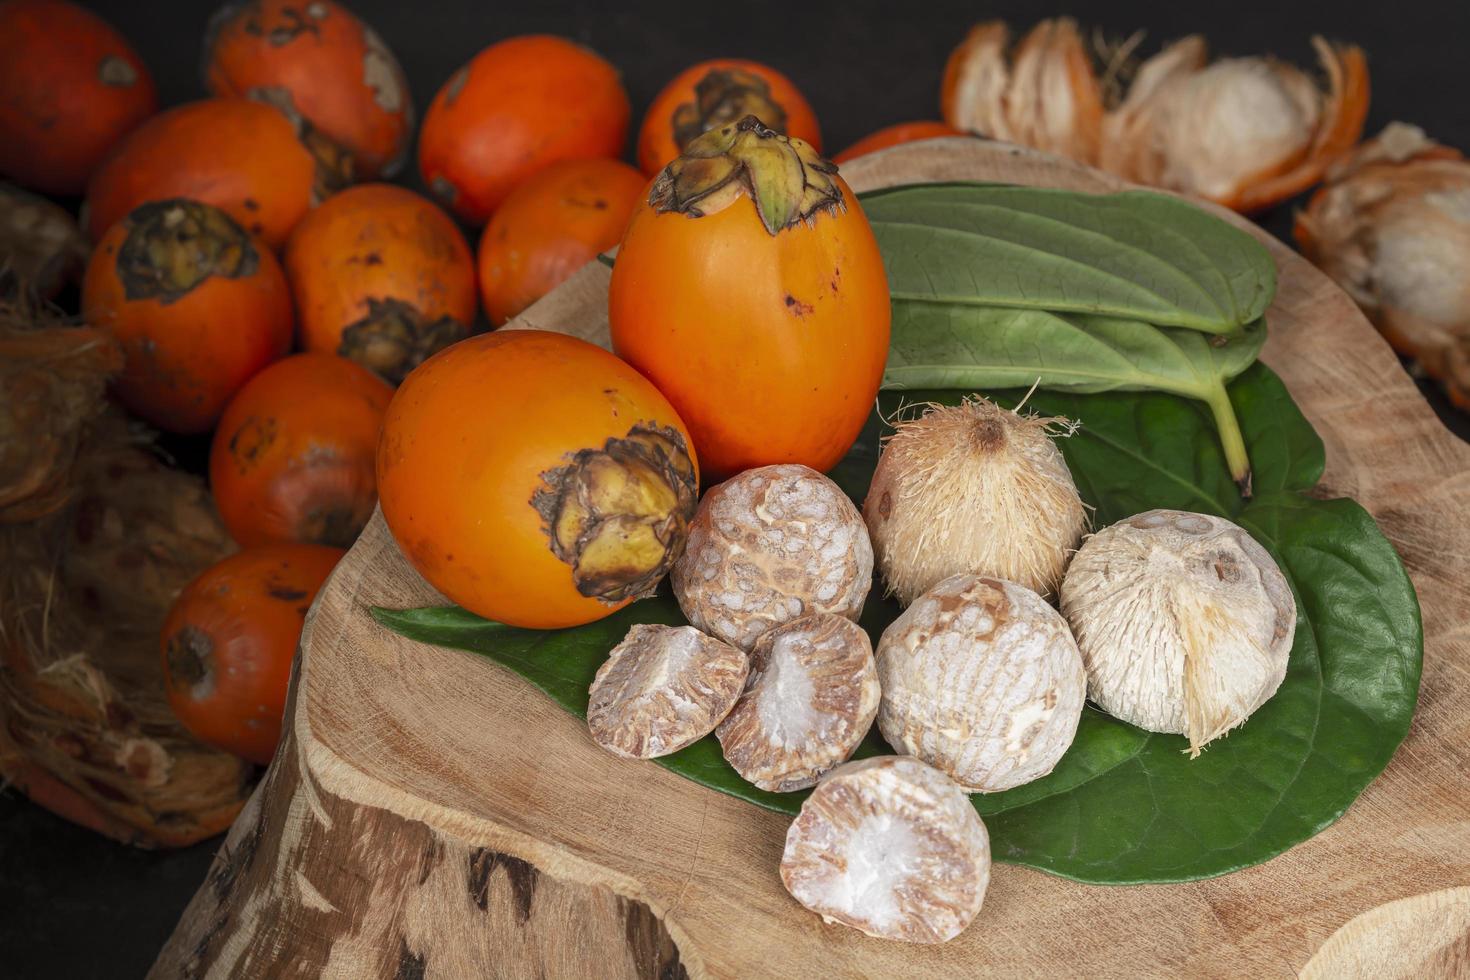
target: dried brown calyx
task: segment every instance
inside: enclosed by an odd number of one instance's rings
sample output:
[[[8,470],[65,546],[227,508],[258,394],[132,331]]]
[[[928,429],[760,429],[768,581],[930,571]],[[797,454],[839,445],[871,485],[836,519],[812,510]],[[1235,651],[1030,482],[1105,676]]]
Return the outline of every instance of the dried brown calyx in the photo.
[[[980,912],[989,881],[991,860],[989,838],[984,823],[960,787],[939,771],[909,756],[885,756],[847,763],[828,774],[815,789],[788,830],[779,872],[792,897],[828,922],[836,922],[877,938],[924,944],[944,943],[961,933]]]
[[[140,205],[126,219],[127,236],[118,251],[116,269],[128,300],[155,299],[165,305],[178,300],[211,276],[237,278],[252,275],[259,265],[259,254],[245,231],[223,211],[203,203],[185,199],[174,199]]]
[[[814,222],[823,211],[838,212],[845,208],[842,192],[834,178],[838,169],[801,139],[785,136],[764,125],[756,116],[748,115],[736,122],[705,133],[687,144],[683,153],[662,171],[651,188],[649,202],[659,212],[676,212],[696,218],[723,210],[743,196],[751,199],[767,231],[773,235],[802,222]]]
[[[727,716],[742,692],[750,664],[745,652],[687,626],[641,625],[635,625],[598,671],[590,689],[587,716],[590,733],[598,744],[619,757],[644,759],[669,755],[710,733]]]
[[[756,74],[737,68],[717,68],[709,71],[695,84],[695,102],[681,104],[675,109],[671,120],[675,142],[682,152],[692,141],[709,130],[753,116],[778,133],[786,133],[787,119],[785,109],[773,99],[768,81]]]
[[[789,621],[764,633],[751,652],[750,671],[742,697],[716,731],[725,758],[741,776],[763,790],[787,793],[815,785],[819,776],[849,758],[869,730],[878,711],[880,693],[878,676],[868,635],[861,627],[840,616],[820,613]]]
[[[1395,122],[1331,170],[1327,183],[1296,218],[1295,236],[1304,253],[1347,291],[1399,352],[1416,359],[1427,374],[1441,380],[1455,404],[1470,410],[1470,165],[1457,150],[1437,144],[1416,127]]]
[[[1061,18],[1040,22],[1010,51],[1007,26],[997,20],[977,25],[953,53],[946,69],[942,98],[945,121],[955,127],[1068,156],[1135,181],[1198,195],[1241,211],[1259,210],[1309,187],[1360,137],[1369,99],[1366,63],[1360,48],[1312,39],[1328,80],[1325,88],[1294,66],[1266,57],[1224,59],[1210,64],[1204,39],[1196,35],[1179,40],[1135,67],[1130,58],[1138,36],[1118,46],[1094,42],[1101,75],[1074,21]]]
[[[290,120],[296,131],[298,139],[315,161],[315,168],[311,203],[316,206],[333,194],[351,185],[356,178],[356,161],[349,149],[328,136],[309,121],[296,106],[290,90],[277,86],[252,87],[247,93],[247,97],[271,105],[279,110]]]
[[[566,465],[541,473],[542,483],[529,502],[543,518],[552,554],[570,566],[579,593],[611,603],[649,596],[682,553],[697,501],[697,479],[683,434],[672,428],[639,422],[623,437],[610,437],[602,447],[578,450]]]
[[[368,368],[396,386],[416,367],[438,351],[468,336],[469,327],[448,315],[429,321],[415,305],[396,298],[368,298],[366,315],[344,328],[337,353]]]

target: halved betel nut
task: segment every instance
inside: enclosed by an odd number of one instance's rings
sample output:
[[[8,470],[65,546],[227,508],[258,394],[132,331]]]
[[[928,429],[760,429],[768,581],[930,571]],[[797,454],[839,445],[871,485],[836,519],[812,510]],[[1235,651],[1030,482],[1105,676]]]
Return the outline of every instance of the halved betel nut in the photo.
[[[959,786],[941,772],[911,756],[884,756],[846,763],[823,777],[788,830],[780,871],[784,886],[797,901],[824,918],[878,938],[928,944],[944,942],[957,936],[979,913],[989,881],[991,859],[988,833],[980,817]]]
[[[726,717],[744,689],[749,663],[745,652],[689,627],[636,624],[612,651],[591,685],[587,719],[592,737],[602,748],[625,758],[647,759],[672,754],[708,734]]]
[[[868,634],[847,618],[821,612],[787,622],[764,633],[751,652],[750,672],[744,692],[736,706],[716,730],[725,758],[741,776],[763,790],[784,793],[813,786],[820,775],[849,758],[870,728],[879,706],[879,684]]]

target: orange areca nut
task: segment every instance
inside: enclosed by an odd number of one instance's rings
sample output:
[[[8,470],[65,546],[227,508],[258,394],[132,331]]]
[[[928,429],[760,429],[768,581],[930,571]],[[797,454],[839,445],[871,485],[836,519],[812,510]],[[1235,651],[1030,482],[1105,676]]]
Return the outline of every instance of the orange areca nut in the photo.
[[[625,144],[631,109],[617,69],[591,50],[559,37],[536,35],[508,39],[486,48],[451,76],[437,94],[425,118],[420,135],[419,164],[421,175],[433,194],[469,223],[482,225],[516,185],[544,167],[559,160],[620,156]]]
[[[128,136],[92,177],[87,192],[87,229],[95,241],[134,207],[146,202],[174,198],[191,198],[221,209],[253,235],[278,249],[293,227],[310,208],[351,181],[352,159],[303,121],[291,119],[271,105],[249,99],[208,99],[183,105],[157,115]]]
[[[274,541],[296,541],[349,547],[368,520],[376,503],[375,456],[383,415],[392,396],[391,387],[363,367],[335,355],[307,352],[282,359],[253,377],[229,404],[216,431],[210,454],[210,485],[222,519],[236,541],[246,547]]]
[[[428,356],[469,334],[476,308],[474,260],[461,231],[435,204],[406,189],[386,184],[357,186],[337,195],[307,215],[294,231],[285,249],[284,262],[297,305],[302,348],[349,357],[395,384]]]
[[[848,451],[869,415],[882,377],[889,341],[890,309],[886,277],[876,241],[860,206],[835,169],[802,140],[775,134],[752,116],[701,136],[655,180],[650,196],[635,213],[614,265],[608,305],[613,349],[658,386],[689,426],[703,466],[711,475],[726,476],[758,465],[793,462],[825,472]]]
[[[833,162],[840,164],[877,151],[910,142],[943,137],[968,135],[963,131],[941,121],[916,121],[896,124],[879,130],[861,139],[833,157]]]
[[[126,365],[113,387],[125,406],[159,428],[180,433],[202,433],[212,428],[229,400],[249,378],[288,351],[292,332],[291,300],[285,278],[274,255],[221,210],[195,201],[169,200],[141,204],[102,238],[92,255],[82,287],[83,318],[115,335],[125,349]]]
[[[508,330],[473,337],[434,355],[405,380],[388,408],[378,455],[378,488],[383,515],[404,553],[429,583],[471,612],[512,625],[533,628],[566,628],[602,618],[633,600],[650,594],[682,551],[696,504],[698,475],[687,429],[667,400],[636,371],[601,348],[567,335],[531,330]]]
[[[819,153],[822,145],[818,121],[809,103],[789,78],[775,69],[754,61],[738,59],[716,59],[692,65],[669,82],[654,99],[640,127],[637,151],[638,164],[647,176],[655,176],[701,134],[753,115],[775,132],[804,140]]]
[[[157,109],[156,89],[148,70],[127,41],[105,21],[78,5],[62,0],[5,0],[0,3],[0,153],[0,174],[43,193],[77,195],[113,145]]]
[[[202,741],[262,765],[270,762],[280,738],[291,666],[307,611],[320,588],[344,552],[339,548],[299,543],[279,543],[243,550],[206,570],[183,590],[165,620],[161,640],[167,697],[176,715],[188,730]]]
[[[494,326],[508,321],[598,255],[618,243],[648,181],[632,166],[608,158],[557,162],[519,185],[496,211],[482,236],[479,253],[479,281],[486,314]]]
[[[211,20],[205,40],[205,84],[218,96],[249,96],[292,108],[325,135],[352,153],[361,177],[389,176],[399,170],[408,151],[413,127],[413,106],[404,71],[380,37],[350,11],[331,0],[239,0],[225,4]]]

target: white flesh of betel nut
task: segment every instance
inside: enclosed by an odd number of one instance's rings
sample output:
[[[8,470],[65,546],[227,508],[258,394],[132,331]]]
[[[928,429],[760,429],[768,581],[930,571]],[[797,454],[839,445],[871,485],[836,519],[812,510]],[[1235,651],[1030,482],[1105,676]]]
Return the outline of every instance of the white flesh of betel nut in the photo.
[[[592,738],[605,749],[621,757],[644,759],[668,755],[709,734],[735,705],[743,689],[750,663],[745,652],[687,626],[635,625],[598,671],[591,686],[587,718]]]
[[[1087,670],[1089,696],[1107,713],[1146,730],[1187,735],[1192,753],[1241,723],[1275,693],[1285,676],[1296,625],[1295,601],[1288,583],[1269,553],[1243,529],[1224,518],[1181,511],[1151,510],[1104,529],[1086,540],[1070,565],[1061,590],[1061,606],[1074,631]]]
[[[753,649],[745,693],[716,731],[725,758],[744,779],[769,792],[788,792],[811,787],[823,773],[849,758],[871,727],[879,703],[880,689],[870,641],[865,631],[846,618],[822,612],[794,620],[767,631]]]
[[[847,763],[827,774],[805,802],[788,832],[781,864],[782,883],[798,902],[823,917],[879,938],[917,943],[940,943],[952,939],[971,923],[981,908],[989,880],[991,860],[988,833],[980,817],[959,786],[941,772],[910,756],[884,756]]]
[[[1049,773],[1073,741],[1085,699],[1085,674],[1078,649],[1063,618],[1035,592],[1011,582],[968,574],[953,575],[921,596],[882,633],[876,656],[882,693],[878,724],[889,745],[938,767],[971,792],[997,792],[1032,781]]]
[[[707,491],[690,526],[685,552],[672,568],[672,585],[682,610],[694,626],[748,651],[768,628],[809,613],[826,612],[857,619],[871,585],[873,554],[864,520],[849,498],[829,479],[805,465],[785,464],[750,469]]]

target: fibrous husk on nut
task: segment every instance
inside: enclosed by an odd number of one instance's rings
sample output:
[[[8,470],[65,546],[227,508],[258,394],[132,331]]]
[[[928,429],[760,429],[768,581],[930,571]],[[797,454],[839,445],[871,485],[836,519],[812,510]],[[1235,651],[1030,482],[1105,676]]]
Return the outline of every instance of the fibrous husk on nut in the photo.
[[[603,748],[625,758],[647,759],[671,754],[710,733],[727,716],[742,692],[750,665],[745,652],[687,626],[642,625],[634,625],[623,641],[613,648],[591,685],[587,718],[592,737]]]
[[[1458,151],[1437,144],[1416,127],[1395,122],[1332,169],[1327,183],[1296,218],[1295,236],[1304,253],[1348,292],[1400,354],[1415,358],[1427,373],[1443,382],[1455,404],[1470,409],[1470,165]]]
[[[813,614],[783,624],[763,634],[751,654],[749,675],[740,701],[716,730],[725,758],[741,776],[763,790],[787,792],[814,786],[819,776],[849,758],[869,730],[879,707],[880,688],[868,634],[850,620],[830,614]]]
[[[1064,619],[1035,592],[1011,582],[964,573],[945,580],[919,598],[885,630],[878,645],[877,660],[882,696],[878,719],[884,738],[896,749],[916,756],[941,770],[970,792],[999,792],[1047,775],[1073,742],[1087,691],[1081,656]]]
[[[1056,591],[1067,559],[1085,531],[1086,513],[1069,470],[1051,435],[1066,428],[1065,420],[1021,415],[974,396],[955,406],[931,406],[921,417],[899,422],[884,447],[863,508],[878,566],[889,591],[907,604],[952,574],[970,572],[1011,580],[1044,594]]]
[[[828,921],[840,923],[878,938],[928,944],[947,942],[965,929],[980,911],[989,880],[991,859],[988,834],[983,822],[959,786],[941,772],[910,756],[885,756],[846,763],[825,776],[807,800],[788,831],[781,864],[781,878],[793,898]]]
[[[1325,89],[1299,68],[1266,56],[1209,61],[1203,37],[1186,36],[1136,67],[1129,63],[1135,39],[1113,49],[1097,41],[1090,52],[1073,20],[1042,20],[1008,54],[1008,30],[999,20],[978,25],[954,51],[947,66],[942,97],[945,121],[953,126],[1070,157],[1137,182],[1197,195],[1243,212],[1258,210],[1308,188],[1360,138],[1368,104],[1368,75],[1362,50],[1312,39],[1328,81]]]
[[[1104,529],[1087,540],[1072,562],[1062,587],[1061,607],[1073,629],[1088,674],[1088,696],[1109,714],[1150,731],[1188,735],[1191,755],[1241,723],[1275,693],[1285,676],[1296,623],[1295,602],[1289,584],[1269,554],[1245,530],[1220,517],[1169,510],[1150,510]]]
[[[17,786],[38,804],[107,836],[142,846],[184,846],[227,828],[250,792],[253,770],[246,762],[197,742],[174,717],[164,694],[157,638],[166,613],[182,586],[233,548],[201,479],[165,466],[119,412],[103,403],[106,379],[122,365],[115,343],[91,330],[34,321],[6,312],[0,319],[0,557],[0,781]]]
[[[836,484],[811,468],[795,463],[750,469],[707,491],[691,523],[684,555],[673,566],[673,590],[686,617],[700,629],[748,651],[768,628],[809,613],[826,612],[857,619],[871,585],[873,552],[861,514]]]

